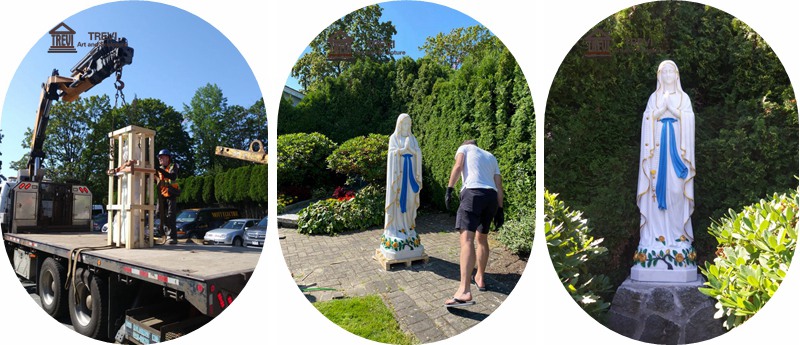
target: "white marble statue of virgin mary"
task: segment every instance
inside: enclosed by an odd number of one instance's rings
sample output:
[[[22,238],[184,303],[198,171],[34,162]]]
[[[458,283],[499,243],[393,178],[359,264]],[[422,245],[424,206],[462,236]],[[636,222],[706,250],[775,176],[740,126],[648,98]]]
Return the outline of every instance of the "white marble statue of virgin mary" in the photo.
[[[681,88],[679,68],[673,61],[665,60],[658,66],[656,90],[650,96],[642,118],[642,126],[636,201],[640,212],[640,238],[637,250],[634,254],[631,279],[641,281],[687,282],[697,280],[696,253],[692,245],[694,236],[690,219],[694,209],[694,192],[693,183],[696,172],[695,159],[695,118],[689,97]]]
[[[390,260],[399,260],[420,257],[424,254],[424,248],[416,231],[415,221],[419,204],[419,192],[422,187],[422,154],[418,143],[411,131],[412,120],[408,114],[403,113],[398,116],[394,133],[390,136],[388,145],[386,187],[385,211],[384,232],[381,238],[381,244],[379,248],[384,257]]]

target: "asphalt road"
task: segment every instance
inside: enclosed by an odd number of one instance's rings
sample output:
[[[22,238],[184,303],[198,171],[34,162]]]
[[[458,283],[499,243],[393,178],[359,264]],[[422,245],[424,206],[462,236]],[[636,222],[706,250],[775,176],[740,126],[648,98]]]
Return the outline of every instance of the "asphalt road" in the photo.
[[[26,290],[35,302],[38,308],[41,308],[41,298],[37,293],[36,286],[33,282],[26,280],[20,277],[19,280],[22,285]],[[56,322],[59,322],[69,329],[74,330],[74,329],[68,316],[63,320],[56,320]]]

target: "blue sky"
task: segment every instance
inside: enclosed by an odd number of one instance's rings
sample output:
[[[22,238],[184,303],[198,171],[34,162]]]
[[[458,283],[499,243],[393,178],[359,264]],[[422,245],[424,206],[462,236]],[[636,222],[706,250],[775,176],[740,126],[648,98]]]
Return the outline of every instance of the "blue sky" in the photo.
[[[132,64],[123,69],[124,93],[128,103],[135,97],[160,99],[177,110],[183,112],[183,105],[189,103],[196,90],[210,82],[218,84],[230,103],[248,107],[261,97],[261,91],[247,63],[234,46],[215,28],[193,14],[171,6],[152,2],[117,2],[92,7],[62,20],[75,31],[74,42],[93,42],[87,32],[117,32],[118,37],[126,37],[135,51]],[[5,136],[0,144],[3,164],[1,173],[6,176],[17,176],[9,167],[10,162],[17,160],[28,151],[21,146],[25,129],[34,126],[35,114],[42,84],[55,67],[63,75],[70,75],[69,70],[89,51],[89,47],[76,47],[76,54],[58,54],[46,53],[52,42],[48,32],[59,23],[55,22],[41,29],[42,36],[31,48],[17,70],[8,89],[0,118],[0,127]],[[457,28],[480,24],[469,16],[445,6],[421,1],[396,1],[379,3],[384,8],[382,21],[392,21],[398,32],[394,37],[397,51],[405,51],[406,55],[416,59],[423,55],[419,48],[428,37]],[[86,93],[82,97],[106,94],[114,100],[113,80],[109,78]],[[299,90],[296,80],[288,78],[287,85]]]
[[[481,24],[472,18],[458,11],[445,6],[421,1],[394,1],[378,3],[383,9],[381,21],[392,21],[398,33],[394,36],[396,51],[404,51],[406,55],[414,59],[422,57],[424,53],[418,49],[424,44],[427,37],[434,36],[439,33],[448,33],[455,28],[472,26]],[[297,90],[301,89],[296,79],[289,76],[287,80],[287,85]],[[400,59],[403,55],[398,55],[394,57]],[[303,54],[311,50],[308,47]],[[287,71],[288,76],[291,71]]]
[[[230,105],[250,106],[262,97],[259,86],[249,66],[236,48],[215,28],[193,14],[171,6],[152,2],[117,2],[92,7],[62,20],[77,33],[73,36],[77,53],[47,53],[52,41],[49,32],[58,22],[41,29],[42,36],[29,51],[17,70],[8,89],[0,118],[0,127],[5,136],[0,144],[2,174],[8,177],[17,175],[9,167],[11,161],[16,161],[28,151],[21,148],[24,133],[28,127],[33,127],[42,84],[55,67],[63,75],[70,76],[70,70],[91,48],[77,46],[78,42],[95,42],[89,38],[89,32],[117,32],[117,37],[126,37],[134,52],[133,64],[123,68],[124,94],[128,103],[135,98],[158,98],[182,113],[184,104],[188,104],[197,89],[209,83],[215,83],[221,88]],[[112,76],[81,96],[109,94],[113,106],[115,91]]]

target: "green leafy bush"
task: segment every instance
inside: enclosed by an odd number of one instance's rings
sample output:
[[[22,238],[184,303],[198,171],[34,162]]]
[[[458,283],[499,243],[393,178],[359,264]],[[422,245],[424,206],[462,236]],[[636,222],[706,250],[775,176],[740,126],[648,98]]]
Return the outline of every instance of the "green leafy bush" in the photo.
[[[604,239],[594,239],[581,212],[569,210],[562,201],[557,200],[557,195],[545,190],[544,200],[545,204],[544,216],[545,232],[550,257],[561,282],[575,301],[580,305],[582,309],[595,319],[600,320],[611,305],[600,296],[611,292],[611,285],[606,275],[589,273],[589,263],[608,253],[606,248],[599,245]]]
[[[318,201],[301,210],[298,216],[298,232],[305,234],[319,234],[332,235],[349,230],[363,230],[373,226],[382,225],[384,214],[385,195],[383,190],[374,186],[368,186],[358,192],[353,199],[341,201],[331,198]]]
[[[279,191],[289,194],[303,194],[295,190],[299,188],[305,190],[307,189],[305,197],[310,196],[310,190],[324,181],[329,181],[325,160],[331,153],[336,144],[325,136],[316,132],[314,133],[294,133],[279,136],[277,148],[278,154],[278,162],[277,171]]]
[[[353,185],[359,179],[366,183],[373,183],[385,181],[386,175],[386,158],[388,146],[389,136],[380,134],[370,134],[367,136],[360,136],[347,140],[334,150],[332,154],[326,158],[328,168],[339,174],[347,175],[349,185]]]
[[[718,221],[714,221],[708,232],[716,238],[719,244],[717,255],[712,264],[708,262],[700,270],[708,278],[704,288],[700,288],[701,292],[718,300],[716,318],[725,318],[724,326],[730,329],[742,324],[760,310],[774,294],[785,277],[797,245],[798,205],[800,201],[796,190],[789,194],[775,194],[768,200],[763,199],[758,203],[745,207],[743,211],[737,214],[732,209],[727,216]]]
[[[498,241],[502,243],[504,247],[518,255],[530,255],[534,238],[535,222],[535,216],[532,209],[521,216],[520,220],[509,220],[502,226],[498,232]]]

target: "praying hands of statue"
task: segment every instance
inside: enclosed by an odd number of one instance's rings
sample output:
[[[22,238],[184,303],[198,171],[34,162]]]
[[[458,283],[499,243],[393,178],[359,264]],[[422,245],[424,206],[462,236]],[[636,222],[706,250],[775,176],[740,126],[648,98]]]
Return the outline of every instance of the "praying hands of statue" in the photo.
[[[679,112],[672,104],[669,100],[669,97],[674,94],[667,91],[663,92],[663,98],[661,102],[663,104],[657,106],[656,112],[659,118],[660,117],[667,114],[668,111],[673,116],[678,117]]]

